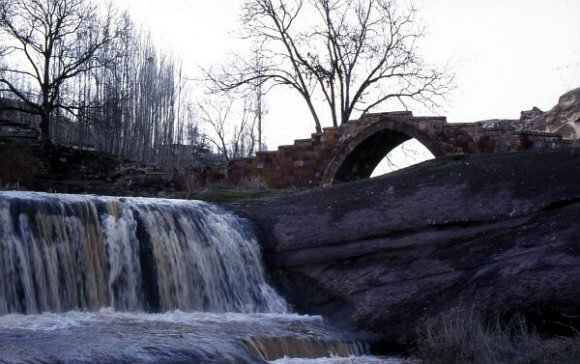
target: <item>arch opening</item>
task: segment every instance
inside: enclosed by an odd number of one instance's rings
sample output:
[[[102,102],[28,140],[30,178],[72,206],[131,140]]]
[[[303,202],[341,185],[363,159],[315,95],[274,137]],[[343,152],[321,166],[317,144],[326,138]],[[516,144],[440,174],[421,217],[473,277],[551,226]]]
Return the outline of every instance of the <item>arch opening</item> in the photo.
[[[380,174],[380,170],[376,172],[378,166],[386,158],[393,158],[393,155],[388,155],[395,150],[399,150],[401,145],[412,140],[410,144],[405,144],[403,148],[410,148],[414,145],[422,145],[421,149],[427,152],[424,160],[445,155],[440,146],[426,135],[413,128],[407,126],[404,128],[392,123],[371,128],[349,142],[345,146],[333,159],[325,173],[323,185],[327,185],[348,182],[367,178]],[[401,168],[413,164],[411,161],[407,164],[401,163]]]
[[[397,146],[410,139],[410,136],[397,131],[387,130],[383,130],[372,135],[363,142],[358,145],[346,158],[334,176],[334,183],[342,183],[370,177],[372,173],[381,160],[392,150]]]
[[[371,174],[370,177],[375,177],[387,174],[422,162],[428,160],[436,158],[427,148],[416,139],[413,138],[404,142],[393,149],[380,161]]]

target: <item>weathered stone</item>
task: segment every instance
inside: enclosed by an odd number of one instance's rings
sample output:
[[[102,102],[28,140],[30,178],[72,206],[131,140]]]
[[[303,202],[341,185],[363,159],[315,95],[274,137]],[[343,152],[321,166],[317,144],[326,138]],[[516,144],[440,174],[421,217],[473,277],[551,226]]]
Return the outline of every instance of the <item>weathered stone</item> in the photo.
[[[228,168],[227,182],[238,184],[243,180],[258,179],[271,188],[324,186],[369,177],[376,166],[392,149],[408,139],[415,138],[420,142],[436,157],[460,154],[482,154],[568,146],[579,136],[580,120],[580,88],[571,91],[562,96],[557,106],[547,113],[535,107],[531,110],[522,112],[519,120],[498,119],[462,124],[447,124],[445,117],[415,117],[409,112],[396,112],[365,114],[358,120],[350,121],[337,127],[325,128],[321,134],[313,134],[311,138],[296,140],[293,145],[280,147],[268,160],[259,154],[253,161],[231,161]]]
[[[427,162],[383,177],[307,191],[287,196],[229,205],[255,222],[264,250],[265,260],[280,289],[299,312],[325,315],[337,323],[380,334],[387,343],[405,343],[423,320],[455,306],[475,306],[489,314],[524,313],[535,323],[549,324],[556,321],[579,328],[580,301],[580,149],[568,148],[541,152],[534,151],[482,156],[455,156]]]
[[[234,160],[229,163],[227,181],[233,184],[238,184],[245,179],[260,179],[266,185],[272,188],[325,186],[369,177],[380,162],[392,149],[409,139],[414,138],[420,142],[436,157],[459,154],[481,154],[536,149],[553,148],[569,145],[569,141],[564,141],[559,134],[541,133],[517,128],[504,120],[496,120],[465,124],[447,124],[445,117],[414,117],[411,112],[389,112],[387,113],[365,114],[358,120],[345,123],[339,127],[325,128],[322,134],[313,134],[311,138],[296,140],[293,145],[279,147],[277,151],[259,152],[253,160]],[[521,123],[517,120],[518,128]]]
[[[491,120],[480,122],[488,128],[512,128],[519,132],[541,132],[558,133],[566,140],[577,140],[580,136],[580,87],[568,92],[561,96],[557,105],[547,112],[542,111],[536,107],[531,110],[521,112],[520,120],[509,120],[505,119]]]
[[[558,104],[548,112],[544,113],[529,121],[529,127],[538,130],[561,133],[565,138],[572,139],[576,139],[580,138],[580,88],[578,88],[568,92],[560,97]]]
[[[531,110],[521,111],[520,120],[520,121],[525,122],[543,115],[544,113],[543,111],[538,108],[534,106]]]

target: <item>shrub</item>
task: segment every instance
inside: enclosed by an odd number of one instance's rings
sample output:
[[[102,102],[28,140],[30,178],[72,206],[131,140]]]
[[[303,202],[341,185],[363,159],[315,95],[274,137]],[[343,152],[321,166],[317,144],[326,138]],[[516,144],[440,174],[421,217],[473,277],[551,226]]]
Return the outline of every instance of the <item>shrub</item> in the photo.
[[[499,318],[485,319],[476,309],[457,308],[444,313],[426,322],[418,331],[416,346],[414,353],[417,358],[427,364],[580,364],[580,335],[576,334],[570,337],[564,337],[541,335],[527,325],[523,316],[516,316],[509,320],[502,322]]]

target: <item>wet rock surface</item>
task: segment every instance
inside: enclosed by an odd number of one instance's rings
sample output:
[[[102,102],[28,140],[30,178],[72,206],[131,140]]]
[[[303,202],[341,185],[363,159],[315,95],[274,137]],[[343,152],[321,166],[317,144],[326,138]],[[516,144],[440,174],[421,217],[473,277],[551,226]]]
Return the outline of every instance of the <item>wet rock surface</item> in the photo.
[[[484,156],[460,156],[431,161],[382,177],[279,197],[234,204],[229,206],[254,222],[262,240],[266,262],[279,288],[299,312],[323,314],[340,324],[380,334],[386,344],[405,344],[423,321],[453,307],[462,306],[473,307],[492,315],[524,314],[541,329],[556,331],[567,325],[579,327],[580,297],[580,149],[568,148],[541,152],[534,151]]]

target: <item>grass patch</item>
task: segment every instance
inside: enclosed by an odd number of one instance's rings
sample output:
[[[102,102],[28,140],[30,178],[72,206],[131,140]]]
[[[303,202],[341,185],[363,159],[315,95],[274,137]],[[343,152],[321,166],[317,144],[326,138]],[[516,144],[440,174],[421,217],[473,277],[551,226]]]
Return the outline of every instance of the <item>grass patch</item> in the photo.
[[[418,331],[416,347],[414,353],[415,357],[427,364],[576,364],[580,363],[580,337],[578,333],[570,337],[565,337],[541,335],[531,328],[521,316],[502,323],[499,319],[486,320],[476,311],[472,309],[454,309],[426,322]]]

